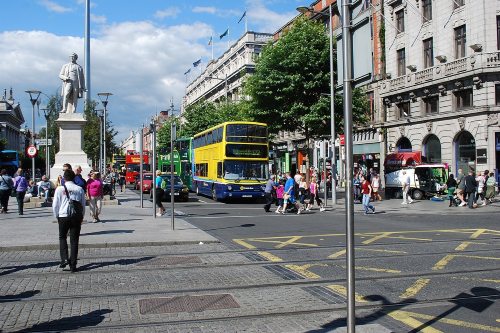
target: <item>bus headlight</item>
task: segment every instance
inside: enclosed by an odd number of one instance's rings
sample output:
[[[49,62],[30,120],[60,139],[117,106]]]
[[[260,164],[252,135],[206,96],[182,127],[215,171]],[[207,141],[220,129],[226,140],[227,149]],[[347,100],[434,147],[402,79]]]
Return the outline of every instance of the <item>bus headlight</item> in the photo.
[[[232,191],[232,186],[230,185],[228,185],[227,189],[230,191]]]

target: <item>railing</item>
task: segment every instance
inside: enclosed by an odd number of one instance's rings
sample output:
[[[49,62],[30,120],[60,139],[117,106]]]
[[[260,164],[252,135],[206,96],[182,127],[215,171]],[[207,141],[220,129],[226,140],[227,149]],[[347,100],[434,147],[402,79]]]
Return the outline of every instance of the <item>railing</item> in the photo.
[[[433,67],[420,71],[416,73],[415,74],[415,83],[421,83],[428,80],[432,80],[433,78]]]
[[[467,62],[468,58],[462,58],[445,64],[445,75],[450,75],[455,74],[458,72],[467,70]]]
[[[390,80],[390,87],[394,89],[397,88],[404,86],[405,82],[405,77],[407,76],[400,76],[400,77]]]
[[[483,56],[483,63],[486,65],[484,66],[490,67],[495,66],[495,67],[500,65],[500,51],[495,52],[485,53],[481,56]]]

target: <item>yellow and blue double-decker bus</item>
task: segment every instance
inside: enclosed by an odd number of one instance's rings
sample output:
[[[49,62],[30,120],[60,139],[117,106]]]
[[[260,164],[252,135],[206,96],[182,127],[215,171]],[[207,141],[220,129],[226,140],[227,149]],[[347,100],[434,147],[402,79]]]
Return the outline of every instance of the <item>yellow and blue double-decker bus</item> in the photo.
[[[196,193],[211,196],[215,201],[231,198],[247,198],[255,200],[264,196],[265,185],[269,175],[269,157],[267,124],[252,122],[226,122],[195,135],[193,142],[194,157],[193,162],[193,189]]]

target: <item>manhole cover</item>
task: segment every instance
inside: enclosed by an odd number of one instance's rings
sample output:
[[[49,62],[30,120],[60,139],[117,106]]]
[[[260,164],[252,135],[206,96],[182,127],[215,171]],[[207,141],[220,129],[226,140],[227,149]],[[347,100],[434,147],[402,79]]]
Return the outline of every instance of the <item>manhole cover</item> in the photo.
[[[188,264],[199,264],[203,263],[201,259],[197,256],[186,256],[182,257],[178,256],[180,257],[170,257],[156,258],[138,263],[137,265],[140,266],[152,266],[156,265],[157,266],[165,265]]]
[[[139,300],[139,308],[140,314],[158,314],[165,313],[188,312],[200,312],[208,310],[214,310],[236,308],[240,307],[231,295],[227,294],[217,294],[215,295],[187,296],[183,296],[167,298],[163,298],[143,299]]]

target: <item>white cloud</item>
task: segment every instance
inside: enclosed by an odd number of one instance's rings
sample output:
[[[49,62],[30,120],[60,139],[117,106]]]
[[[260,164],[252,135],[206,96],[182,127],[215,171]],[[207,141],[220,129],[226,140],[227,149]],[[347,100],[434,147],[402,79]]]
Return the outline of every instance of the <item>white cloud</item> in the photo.
[[[212,33],[212,26],[199,22],[162,28],[149,21],[140,21],[101,26],[99,37],[91,39],[91,99],[98,100],[97,92],[112,92],[108,106],[110,119],[119,131],[118,142],[128,136],[131,130],[137,129],[141,122],[169,106],[169,100],[173,96],[175,109],[179,109],[185,92],[186,78],[184,74],[201,55],[208,60],[210,51],[204,43]],[[31,125],[31,106],[24,91],[31,89],[40,90],[50,96],[61,89],[61,82],[58,75],[63,64],[69,62],[69,53],[76,52],[79,56],[78,63],[84,67],[84,38],[77,37],[59,36],[44,31],[10,31],[0,33],[0,74],[0,90],[13,86],[15,102],[21,102],[21,107],[26,119]],[[45,122],[43,116],[36,119],[37,129]],[[83,103],[79,103],[79,112],[81,112]],[[42,103],[46,103],[46,97],[42,96]],[[192,74],[192,80],[197,75]]]
[[[85,4],[86,0],[77,0],[77,4]],[[95,8],[93,7],[97,6],[97,4],[91,1],[90,6],[91,8]]]
[[[106,23],[107,18],[106,17],[105,15],[96,15],[91,13],[90,16],[90,20],[95,23],[102,24]]]
[[[263,0],[247,0],[248,9],[247,13],[249,24],[251,23],[253,30],[260,32],[268,32],[273,33],[282,27],[288,22],[298,15],[298,12],[295,10],[280,14],[271,10],[267,8]]]
[[[194,7],[192,11],[195,12],[206,12],[212,14],[214,14],[216,12],[216,8],[214,7],[202,7],[196,6],[198,7]]]
[[[175,7],[171,7],[161,11],[163,10],[158,10],[153,16],[159,19],[164,19],[165,17],[169,17],[176,18],[177,16],[181,11],[179,8]]]
[[[64,7],[54,2],[46,0],[42,0],[44,1],[38,1],[38,5],[39,4],[43,6],[49,11],[51,11],[61,13],[72,11],[75,10],[72,8]]]

